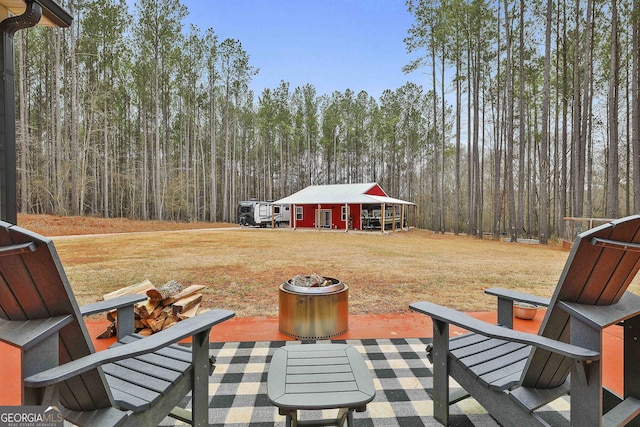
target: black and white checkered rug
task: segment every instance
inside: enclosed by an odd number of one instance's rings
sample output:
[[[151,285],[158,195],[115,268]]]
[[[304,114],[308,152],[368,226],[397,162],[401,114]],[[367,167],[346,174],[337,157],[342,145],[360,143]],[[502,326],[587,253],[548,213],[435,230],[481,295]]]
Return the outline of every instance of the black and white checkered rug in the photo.
[[[367,339],[363,340],[352,340],[316,341],[348,343],[358,349],[370,368],[376,390],[376,397],[367,407],[365,412],[354,414],[355,426],[439,426],[432,416],[433,406],[429,394],[432,387],[432,367],[426,356],[425,346],[430,340],[412,339]],[[245,342],[211,343],[211,352],[216,358],[216,368],[209,381],[210,407],[210,426],[240,426],[255,427],[284,425],[284,418],[267,398],[267,374],[271,356],[276,348],[286,345],[302,345],[307,342],[293,341],[276,341],[272,342]],[[474,399],[467,399],[451,407],[451,426],[494,426],[498,425]],[[568,425],[568,402],[560,399],[541,409],[545,420],[553,426]],[[299,420],[335,417],[336,411],[330,411],[326,414],[301,411]],[[182,424],[168,418],[160,425],[165,426]]]

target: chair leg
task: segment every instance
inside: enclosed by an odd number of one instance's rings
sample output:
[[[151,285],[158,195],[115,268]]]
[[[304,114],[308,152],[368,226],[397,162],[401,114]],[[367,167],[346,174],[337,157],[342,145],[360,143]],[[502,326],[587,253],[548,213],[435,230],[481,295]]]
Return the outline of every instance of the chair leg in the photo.
[[[636,316],[624,321],[624,397],[633,397],[640,400],[640,369],[637,362],[637,358],[640,353],[640,316]]]
[[[603,410],[602,395],[602,367],[601,360],[587,362],[574,361],[571,371],[571,389],[570,393],[571,403],[571,424],[577,426],[599,426]],[[572,316],[570,326],[571,343],[579,346],[601,352],[602,345],[600,331]]]
[[[23,352],[22,360],[23,378],[56,366],[59,364],[59,335],[57,331],[29,349]],[[43,400],[46,394],[57,391],[58,387],[48,387],[45,389],[27,387],[23,386],[23,396],[22,405],[44,405]],[[55,402],[58,399],[49,396],[48,399]]]
[[[192,337],[192,361],[193,365],[192,390],[192,426],[208,426],[209,393],[208,390],[208,382],[210,365],[209,352],[209,338],[210,328],[197,334]]]
[[[433,390],[434,418],[444,425],[449,425],[449,377],[448,362],[449,340],[449,326],[447,323],[433,319],[433,348],[431,353],[433,360]]]
[[[134,323],[135,314],[134,313],[134,305],[129,305],[117,309],[116,326],[117,335],[117,339],[120,340],[125,337],[134,333],[135,332]]]
[[[640,400],[640,368],[638,365],[637,358],[640,353],[640,314],[624,321],[624,398],[632,397]],[[640,415],[627,425],[635,427],[640,426]]]

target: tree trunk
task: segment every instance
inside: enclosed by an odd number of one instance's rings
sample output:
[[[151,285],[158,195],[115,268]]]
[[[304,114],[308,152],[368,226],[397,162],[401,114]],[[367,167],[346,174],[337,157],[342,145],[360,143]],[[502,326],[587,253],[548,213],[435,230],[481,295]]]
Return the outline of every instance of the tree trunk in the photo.
[[[515,235],[516,237],[521,236],[526,233],[524,222],[525,208],[525,169],[526,133],[525,129],[526,119],[524,92],[525,87],[524,64],[524,10],[525,4],[524,0],[520,0],[519,21],[519,72],[518,78],[519,82],[518,107],[519,113],[518,172],[517,213],[517,221]]]
[[[78,74],[76,54],[76,21],[71,26],[69,33],[70,40],[71,88],[70,101],[71,105],[70,128],[70,157],[71,179],[71,214],[75,216],[80,214],[79,208],[80,204],[79,200],[78,163],[79,162],[78,155],[78,109],[77,105],[78,97]],[[74,15],[74,0],[69,0],[69,7],[70,14]]]
[[[539,170],[540,174],[540,214],[539,218],[540,228],[539,239],[541,244],[547,244],[549,235],[548,183],[549,167],[549,122],[550,100],[550,79],[551,57],[551,33],[553,4],[552,0],[547,0],[546,20],[545,31],[545,52],[544,67],[543,88],[541,141]]]
[[[54,91],[53,95],[54,111],[53,123],[55,130],[55,147],[54,151],[55,167],[55,172],[54,183],[55,181],[54,202],[55,210],[56,214],[61,214],[65,213],[64,199],[63,194],[63,175],[62,160],[64,156],[64,150],[62,136],[62,121],[60,93],[61,93],[61,68],[60,64],[61,48],[61,32],[58,31],[53,34],[54,42]]]
[[[105,95],[103,105],[103,135],[104,139],[103,144],[103,182],[102,189],[103,215],[105,218],[109,218],[109,149],[109,144],[108,115],[107,98]]]
[[[575,174],[576,182],[574,186],[574,208],[575,216],[579,217],[583,216],[584,208],[584,195],[586,166],[585,159],[589,136],[589,128],[591,120],[590,116],[591,98],[591,81],[592,65],[591,61],[592,41],[592,0],[587,0],[585,39],[583,70],[583,74],[584,78],[582,82],[583,87],[582,102],[581,131],[577,149],[577,170]],[[573,66],[578,69],[577,62]]]
[[[608,104],[609,147],[608,152],[607,194],[606,213],[607,218],[617,218],[619,215],[619,185],[618,170],[619,166],[618,139],[618,81],[619,75],[618,28],[618,21],[617,0],[611,0],[611,10],[612,14],[611,31],[611,49]]]
[[[634,0],[632,17],[633,35],[632,72],[631,81],[632,87],[631,91],[632,105],[632,148],[633,160],[632,164],[633,176],[634,206],[634,212],[640,212],[640,91],[639,83],[640,79],[640,0]]]
[[[516,206],[515,199],[514,176],[513,163],[514,165],[513,144],[513,122],[514,118],[513,93],[511,45],[512,40],[508,6],[508,1],[504,0],[505,10],[506,61],[505,72],[505,88],[506,92],[505,107],[507,111],[506,136],[505,143],[507,151],[505,167],[507,171],[507,187],[509,226],[508,232],[512,242],[517,242],[517,237]]]

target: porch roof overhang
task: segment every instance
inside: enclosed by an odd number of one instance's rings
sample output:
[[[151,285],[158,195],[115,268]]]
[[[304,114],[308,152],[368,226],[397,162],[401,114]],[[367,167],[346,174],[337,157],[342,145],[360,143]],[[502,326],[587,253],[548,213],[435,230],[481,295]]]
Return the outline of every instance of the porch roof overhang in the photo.
[[[70,27],[72,20],[72,16],[54,1],[50,0],[35,0],[34,2],[39,4],[42,9],[42,17],[37,25],[53,27]],[[24,13],[26,8],[26,0],[0,0],[0,20],[4,19],[11,16],[18,16]]]

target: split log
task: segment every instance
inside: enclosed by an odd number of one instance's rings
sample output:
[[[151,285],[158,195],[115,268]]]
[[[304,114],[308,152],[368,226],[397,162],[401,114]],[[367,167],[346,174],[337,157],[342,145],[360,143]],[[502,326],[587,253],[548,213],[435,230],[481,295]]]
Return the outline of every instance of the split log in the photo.
[[[174,280],[170,280],[170,281],[161,286],[150,289],[146,291],[146,295],[153,300],[163,300],[168,298],[178,293],[182,290],[182,286],[178,281]]]
[[[111,322],[113,323],[109,324],[104,332],[97,336],[97,339],[107,339],[112,337],[116,335],[116,326],[115,322]]]
[[[180,320],[177,316],[172,315],[166,318],[163,327],[163,329],[166,329],[174,325]]]
[[[189,309],[180,313],[176,314],[180,320],[184,320],[188,318],[194,317],[197,313],[201,303],[199,301],[198,303]]]
[[[179,313],[185,312],[197,304],[201,302],[203,295],[201,294],[194,294],[194,295],[180,299],[172,304],[172,311],[175,316]]]
[[[153,333],[152,329],[148,328],[144,328],[137,332],[140,335],[145,336],[149,336]]]
[[[122,288],[107,294],[103,295],[102,299],[106,300],[125,295],[138,294],[145,295],[146,291],[154,287],[152,283],[148,280]]]
[[[166,319],[162,319],[158,318],[154,319],[152,318],[148,318],[147,321],[149,326],[153,332],[157,332],[163,329],[163,325],[164,325]]]
[[[138,304],[134,307],[134,311],[142,318],[148,317],[160,304],[162,302],[159,300],[152,300],[148,299],[146,302],[142,302]]]
[[[163,311],[164,307],[160,305],[158,305],[149,315],[149,317],[156,318],[156,319],[160,317]]]
[[[168,298],[162,300],[162,306],[168,306],[183,298],[187,297],[196,293],[200,291],[207,286],[201,285],[191,285],[178,293]]]

